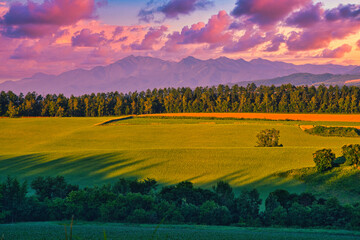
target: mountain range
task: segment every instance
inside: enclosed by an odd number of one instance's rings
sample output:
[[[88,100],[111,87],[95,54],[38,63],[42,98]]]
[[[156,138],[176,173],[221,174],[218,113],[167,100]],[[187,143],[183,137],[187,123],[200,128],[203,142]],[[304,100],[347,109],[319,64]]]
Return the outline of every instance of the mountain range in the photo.
[[[38,73],[29,78],[25,78],[17,81],[8,81],[0,84],[0,91],[12,91],[16,93],[25,93],[35,91],[40,94],[57,93],[62,93],[66,95],[77,95],[102,92],[120,92],[139,91],[156,88],[211,86],[221,84],[238,84],[243,85],[253,82],[257,84],[276,85],[287,83],[298,85],[338,84],[339,85],[360,83],[360,66],[346,66],[329,64],[325,65],[315,65],[311,64],[297,65],[289,63],[259,59],[248,61],[241,59],[236,60],[222,57],[216,59],[202,60],[191,57],[185,58],[178,62],[168,61],[150,57],[134,56],[129,56],[106,66],[98,66],[89,70],[77,69],[65,72],[58,75],[50,75]]]

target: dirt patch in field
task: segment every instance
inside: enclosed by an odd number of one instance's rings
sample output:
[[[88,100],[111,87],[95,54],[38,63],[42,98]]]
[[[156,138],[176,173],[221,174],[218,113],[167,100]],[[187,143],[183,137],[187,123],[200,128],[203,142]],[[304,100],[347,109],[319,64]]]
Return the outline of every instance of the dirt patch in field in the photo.
[[[155,114],[139,115],[142,117],[192,117],[199,118],[197,117],[220,118],[228,118],[249,119],[255,119],[278,120],[291,120],[308,121],[343,122],[360,122],[360,114],[286,114],[264,113],[175,113],[173,114]]]
[[[299,128],[304,131],[315,127],[314,125],[299,125]]]

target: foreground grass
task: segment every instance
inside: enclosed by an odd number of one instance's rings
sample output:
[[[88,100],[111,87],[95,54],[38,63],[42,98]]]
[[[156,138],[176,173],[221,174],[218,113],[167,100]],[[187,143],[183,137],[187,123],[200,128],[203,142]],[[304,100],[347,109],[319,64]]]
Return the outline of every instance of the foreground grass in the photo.
[[[271,240],[275,239],[280,240],[303,240],[307,239],[312,240],[322,239],[333,240],[347,240],[360,238],[360,232],[337,230],[323,230],[315,229],[311,230],[295,229],[269,228],[250,228],[228,227],[202,226],[198,226],[178,225],[180,226],[168,225],[159,227],[155,225],[138,225],[81,223],[83,224],[75,224],[73,228],[73,239],[90,240],[99,240],[104,239],[104,230],[108,240],[119,240],[123,239],[146,240],[159,239],[170,240],[174,239],[181,240],[188,240],[192,239],[203,240],[211,239],[218,240],[222,239],[237,240]],[[64,223],[44,222],[46,223],[28,223],[8,224],[0,225],[0,234],[3,234],[5,239],[20,240],[60,240],[64,239]]]
[[[155,178],[162,184],[172,184],[187,180],[201,187],[209,187],[220,180],[228,181],[238,191],[245,187],[248,188],[257,187],[263,196],[276,189],[283,188],[295,192],[306,191],[307,185],[297,179],[287,179],[274,177],[273,173],[314,166],[311,154],[320,148],[331,148],[340,155],[342,145],[360,143],[360,138],[351,138],[335,137],[329,138],[310,135],[302,131],[298,126],[299,124],[318,125],[356,125],[360,123],[338,122],[333,123],[315,122],[250,120],[219,119],[177,119],[135,118],[111,123],[104,126],[95,125],[111,118],[21,118],[19,119],[0,119],[0,178],[10,174],[24,180],[30,180],[37,176],[64,175],[69,182],[83,186],[112,182],[119,177],[138,178]],[[282,148],[256,148],[256,133],[267,128],[275,128],[280,130],[280,142],[285,146]]]

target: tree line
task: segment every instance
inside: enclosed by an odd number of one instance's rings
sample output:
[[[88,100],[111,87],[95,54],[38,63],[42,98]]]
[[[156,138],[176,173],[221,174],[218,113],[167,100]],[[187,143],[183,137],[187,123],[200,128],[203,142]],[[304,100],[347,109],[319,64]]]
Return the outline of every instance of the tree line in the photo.
[[[265,210],[259,211],[262,202],[256,189],[242,191],[239,195],[235,194],[231,186],[223,181],[219,181],[211,190],[196,187],[190,182],[183,182],[170,186],[165,186],[159,189],[158,184],[154,179],[137,180],[119,179],[112,184],[83,188],[67,183],[63,176],[56,177],[37,177],[29,184],[35,194],[29,195],[27,182],[20,183],[16,178],[9,177],[0,183],[0,222],[39,221],[50,221],[67,220],[75,215],[75,220],[156,224],[163,223],[250,226],[316,227],[326,227],[348,229],[360,229],[360,204],[348,205],[341,205],[336,198],[325,199],[316,197],[310,193],[292,194],[285,190],[277,190],[269,194],[265,201]]]
[[[253,83],[245,87],[237,86],[219,85],[215,87],[198,87],[194,89],[186,88],[172,88],[156,89],[138,92],[121,93],[115,92],[108,93],[88,94],[76,97],[77,96],[66,97],[62,94],[41,96],[33,92],[25,95],[21,94],[17,95],[10,91],[6,92],[2,91],[0,95],[0,116],[16,117],[21,116],[46,116],[79,117],[114,116],[119,115],[138,114],[161,113],[202,112],[248,112],[271,113],[360,113],[360,94],[359,87],[353,86],[333,86],[327,87],[323,85],[318,87],[310,86],[294,86],[290,84],[279,86],[257,86]]]

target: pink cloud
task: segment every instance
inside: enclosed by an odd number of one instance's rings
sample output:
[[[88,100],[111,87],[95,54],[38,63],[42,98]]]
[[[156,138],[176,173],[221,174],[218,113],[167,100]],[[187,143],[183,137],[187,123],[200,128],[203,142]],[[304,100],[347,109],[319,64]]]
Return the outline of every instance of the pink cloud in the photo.
[[[162,26],[158,28],[150,28],[149,30],[140,44],[136,43],[131,44],[130,47],[133,50],[153,50],[153,47],[154,45],[159,43],[160,39],[164,34],[164,32],[166,32],[168,28],[166,26]]]
[[[83,47],[96,47],[101,45],[107,42],[108,41],[104,35],[104,33],[103,31],[99,33],[91,33],[93,32],[89,29],[83,29],[79,32],[76,32],[74,36],[73,36],[71,40],[72,42],[72,46]]]
[[[36,58],[39,54],[38,50],[33,46],[29,46],[26,42],[24,42],[18,46],[10,57],[12,59],[30,60]]]
[[[159,1],[152,0],[148,3],[146,8],[141,9],[138,15],[142,21],[149,22],[155,19],[154,15],[158,13],[162,13],[165,18],[177,18],[181,15],[187,15],[199,9],[206,9],[209,7],[214,5],[213,0],[170,0],[164,3],[159,5]]]
[[[236,41],[230,44],[226,45],[222,50],[226,53],[232,53],[246,51],[255,47],[270,40],[272,38],[271,33],[264,36],[262,32],[251,29],[248,29],[243,36],[242,36]]]
[[[325,58],[341,58],[347,53],[351,52],[352,48],[350,45],[346,44],[343,45],[333,50],[329,49],[325,49],[318,57]]]
[[[23,37],[36,38],[51,34],[57,31],[60,26],[65,26],[73,24],[82,19],[89,19],[94,18],[96,7],[95,0],[48,0],[40,4],[29,0],[27,3],[23,4],[17,2],[10,5],[8,12],[3,17],[1,21],[2,29],[3,34],[9,37],[19,38]]]
[[[231,14],[236,17],[246,17],[252,22],[261,26],[267,26],[272,25],[282,20],[294,10],[303,6],[311,2],[313,0],[237,0],[236,5]]]
[[[360,50],[360,40],[358,40],[356,44],[357,44],[357,45]]]
[[[220,11],[217,15],[213,15],[209,20],[207,24],[200,22],[196,24],[193,24],[190,28],[187,26],[182,29],[181,33],[175,32],[168,36],[168,40],[166,44],[164,49],[168,51],[174,51],[174,49],[178,49],[178,45],[200,43],[205,43],[210,44],[211,48],[221,45],[223,45],[230,41],[232,37],[231,33],[227,31],[232,21],[230,16],[224,11]]]

